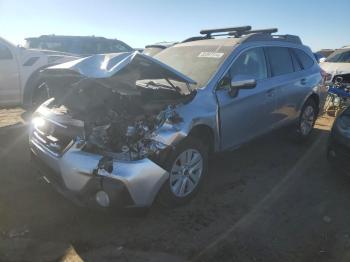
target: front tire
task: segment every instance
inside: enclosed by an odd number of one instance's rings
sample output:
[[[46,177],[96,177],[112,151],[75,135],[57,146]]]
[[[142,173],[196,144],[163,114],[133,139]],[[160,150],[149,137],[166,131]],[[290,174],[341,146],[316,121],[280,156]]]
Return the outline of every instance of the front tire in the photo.
[[[163,205],[173,207],[183,205],[189,202],[198,192],[207,173],[208,167],[208,150],[201,142],[194,138],[188,137],[177,145],[174,150],[170,154],[165,162],[164,166],[169,173],[169,179],[164,183],[157,200]]]

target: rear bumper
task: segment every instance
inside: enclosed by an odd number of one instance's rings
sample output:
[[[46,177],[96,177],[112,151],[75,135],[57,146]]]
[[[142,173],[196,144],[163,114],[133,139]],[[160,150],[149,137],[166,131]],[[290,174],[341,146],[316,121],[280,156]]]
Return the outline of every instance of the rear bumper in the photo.
[[[74,142],[63,155],[58,156],[49,151],[46,147],[34,138],[30,137],[30,143],[32,162],[35,167],[59,192],[79,205],[88,206],[98,206],[96,199],[96,194],[102,191],[108,195],[110,201],[108,207],[119,206],[138,206],[142,207],[151,205],[164,182],[168,179],[169,173],[148,158],[135,161],[113,161],[113,168],[112,172],[107,172],[106,170],[98,168],[102,156],[85,152],[80,150]]]

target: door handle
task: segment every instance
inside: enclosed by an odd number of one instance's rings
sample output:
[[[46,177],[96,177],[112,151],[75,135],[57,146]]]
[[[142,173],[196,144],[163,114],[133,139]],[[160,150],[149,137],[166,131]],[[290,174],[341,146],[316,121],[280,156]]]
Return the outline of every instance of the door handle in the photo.
[[[306,80],[304,77],[303,79],[301,79],[300,83],[303,85],[305,85],[307,81]]]
[[[266,92],[267,96],[268,97],[273,97],[275,94],[275,89],[270,89]]]

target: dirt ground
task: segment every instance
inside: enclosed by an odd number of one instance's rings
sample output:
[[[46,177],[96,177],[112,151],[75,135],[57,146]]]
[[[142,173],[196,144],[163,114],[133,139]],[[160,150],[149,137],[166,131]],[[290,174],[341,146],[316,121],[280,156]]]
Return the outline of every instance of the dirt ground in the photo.
[[[8,109],[4,108],[0,108],[0,128],[4,127],[8,127],[10,126],[23,124],[24,122],[22,115],[25,111],[21,108],[17,107],[18,108],[12,108]]]
[[[8,120],[0,120],[0,161],[1,165],[0,178],[0,261],[185,261],[350,261],[350,210],[350,183],[346,178],[334,174],[325,157],[325,150],[330,127],[333,119],[324,117],[319,120],[312,138],[307,143],[297,144],[292,141],[287,130],[280,130],[259,139],[235,151],[215,156],[209,163],[210,171],[203,189],[190,204],[174,209],[166,209],[155,206],[146,212],[142,210],[121,210],[116,214],[98,212],[76,207],[57,193],[30,169],[26,127],[15,122],[22,122],[18,116],[23,112],[15,111],[12,117],[7,117],[12,111],[0,111],[0,117],[5,116]]]

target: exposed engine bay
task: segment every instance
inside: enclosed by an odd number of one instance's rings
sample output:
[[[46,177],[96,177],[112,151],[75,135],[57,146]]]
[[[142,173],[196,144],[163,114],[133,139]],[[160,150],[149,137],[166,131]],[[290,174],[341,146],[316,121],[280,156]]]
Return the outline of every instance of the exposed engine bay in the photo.
[[[59,111],[70,116],[71,118],[80,120],[84,122],[85,145],[83,149],[88,152],[101,154],[101,155],[123,160],[131,160],[140,159],[152,154],[156,154],[168,146],[152,140],[153,133],[167,121],[173,123],[177,123],[181,121],[181,117],[175,112],[176,105],[180,103],[185,103],[193,98],[194,93],[188,95],[184,95],[171,89],[139,86],[135,89],[138,91],[133,94],[122,94],[95,81],[90,81],[84,83],[79,82],[72,84],[74,87],[59,93],[62,95],[50,104],[50,108],[54,111]],[[62,93],[66,94],[63,98]]]

